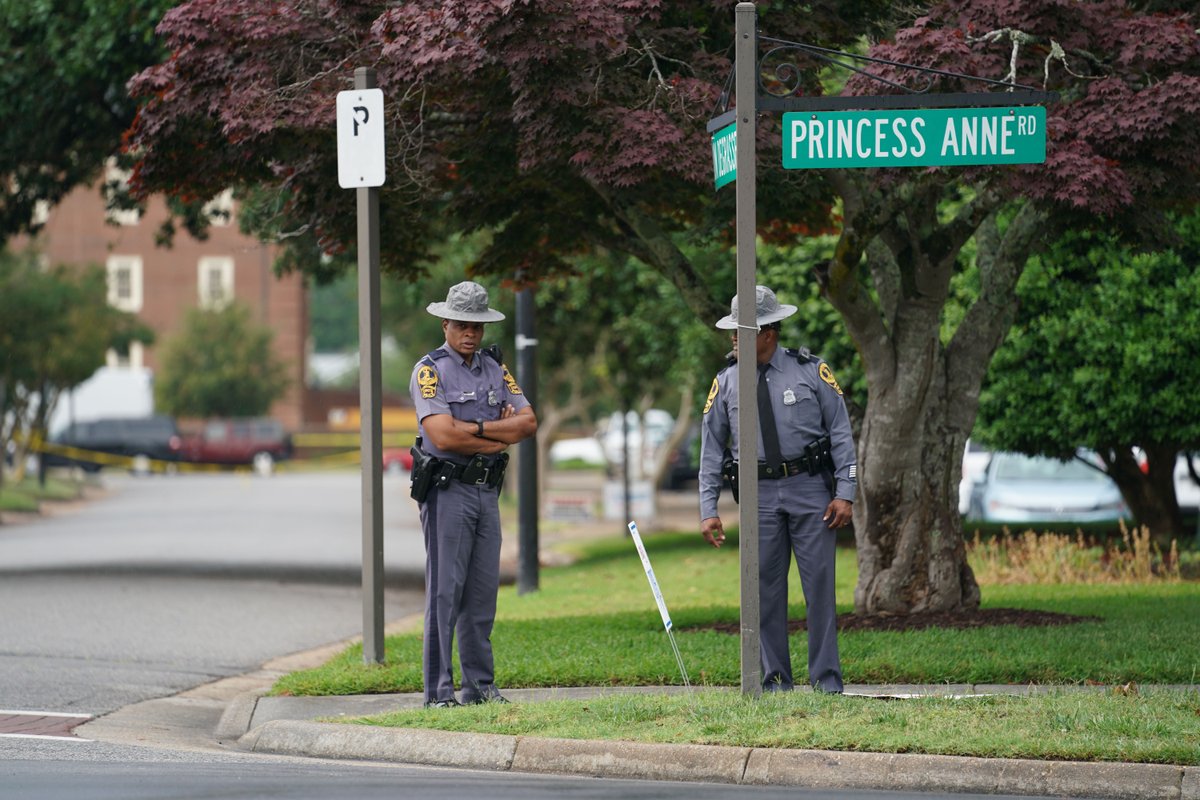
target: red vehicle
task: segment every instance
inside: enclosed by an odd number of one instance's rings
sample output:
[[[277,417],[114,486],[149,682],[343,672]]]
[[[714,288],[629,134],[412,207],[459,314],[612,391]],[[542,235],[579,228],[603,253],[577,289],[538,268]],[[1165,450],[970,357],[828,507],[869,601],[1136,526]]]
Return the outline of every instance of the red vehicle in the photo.
[[[385,448],[382,452],[383,469],[389,473],[407,472],[411,471],[413,463],[413,458],[409,448]]]
[[[206,422],[200,433],[184,437],[180,449],[183,459],[190,462],[218,464],[251,464],[258,472],[269,473],[277,461],[292,457],[293,447],[290,435],[277,420],[266,418],[236,418],[232,419],[216,419]]]

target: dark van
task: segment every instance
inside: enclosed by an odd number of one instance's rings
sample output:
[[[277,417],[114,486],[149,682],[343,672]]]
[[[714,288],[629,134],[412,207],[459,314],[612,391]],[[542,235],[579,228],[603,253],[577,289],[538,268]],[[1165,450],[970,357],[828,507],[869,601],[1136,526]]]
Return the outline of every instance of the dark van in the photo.
[[[171,416],[155,415],[141,418],[104,418],[91,421],[73,423],[50,440],[50,451],[43,454],[47,466],[79,466],[86,471],[95,472],[106,466],[128,469],[135,472],[153,471],[156,462],[170,464],[180,460],[181,439],[175,421]]]

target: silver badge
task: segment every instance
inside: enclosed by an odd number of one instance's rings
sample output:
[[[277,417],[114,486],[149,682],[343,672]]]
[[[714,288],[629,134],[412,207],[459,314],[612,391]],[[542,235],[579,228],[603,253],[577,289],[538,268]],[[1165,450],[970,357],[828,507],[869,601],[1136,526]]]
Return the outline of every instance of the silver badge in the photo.
[[[494,390],[489,390],[488,392],[487,401],[489,406],[494,406],[498,405],[498,399]]]
[[[783,394],[783,404],[789,406],[795,404],[797,399],[795,394],[791,388],[787,388]]]

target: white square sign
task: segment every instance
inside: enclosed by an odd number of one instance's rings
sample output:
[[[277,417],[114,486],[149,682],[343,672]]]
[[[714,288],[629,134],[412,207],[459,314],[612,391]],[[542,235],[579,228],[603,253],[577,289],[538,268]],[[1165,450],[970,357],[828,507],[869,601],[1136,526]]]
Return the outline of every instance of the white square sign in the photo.
[[[385,178],[384,100],[382,89],[374,88],[338,92],[336,100],[337,143],[338,155],[338,183],[343,188],[376,187],[383,185]]]

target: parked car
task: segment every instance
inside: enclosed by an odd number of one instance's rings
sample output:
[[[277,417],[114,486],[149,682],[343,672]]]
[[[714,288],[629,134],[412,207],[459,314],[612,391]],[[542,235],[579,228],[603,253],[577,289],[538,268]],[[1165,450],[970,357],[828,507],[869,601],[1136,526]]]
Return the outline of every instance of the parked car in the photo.
[[[569,462],[576,462],[592,466],[602,467],[607,463],[602,445],[596,438],[590,437],[558,439],[552,443],[549,450],[549,457],[552,465],[557,465]]]
[[[700,423],[694,423],[680,442],[669,455],[662,478],[662,488],[671,491],[683,490],[698,479],[700,440]]]
[[[1077,458],[1069,461],[1004,452],[993,454],[981,478],[973,485],[967,518],[975,521],[999,523],[1071,522],[1076,523],[1113,522],[1129,516],[1126,506],[1114,481],[1104,473]],[[1081,458],[1095,458],[1082,452]]]
[[[190,462],[216,464],[251,464],[257,472],[270,473],[276,462],[290,458],[294,452],[291,437],[279,421],[268,418],[234,418],[230,419],[215,419],[207,421],[199,433],[183,437],[180,451],[184,459]]]
[[[1195,512],[1200,509],[1200,483],[1196,482],[1188,468],[1189,454],[1180,454],[1177,459],[1174,474],[1174,479],[1178,506],[1185,512]],[[1198,472],[1200,470],[1200,452],[1191,456]]]
[[[962,476],[959,487],[959,513],[965,515],[969,512],[972,487],[983,474],[991,457],[991,453],[981,445],[973,440],[969,439],[964,450],[962,465]]]
[[[53,449],[42,454],[47,467],[62,466],[78,466],[89,472],[96,472],[106,466],[119,466],[138,473],[151,471],[154,461],[172,463],[180,460],[181,440],[175,420],[169,416],[155,415],[141,418],[103,418],[85,422],[76,422],[50,438],[50,444],[71,449],[67,451]]]
[[[413,458],[411,452],[411,448],[384,448],[382,451],[383,470],[390,473],[411,472],[413,462]]]
[[[632,456],[641,453],[641,474],[648,474],[653,468],[657,449],[667,440],[674,425],[674,418],[669,412],[659,409],[649,409],[642,415],[630,410],[626,416],[628,431],[628,449]],[[624,462],[625,442],[625,433],[620,412],[613,412],[597,434],[603,448],[610,472],[619,472]]]

